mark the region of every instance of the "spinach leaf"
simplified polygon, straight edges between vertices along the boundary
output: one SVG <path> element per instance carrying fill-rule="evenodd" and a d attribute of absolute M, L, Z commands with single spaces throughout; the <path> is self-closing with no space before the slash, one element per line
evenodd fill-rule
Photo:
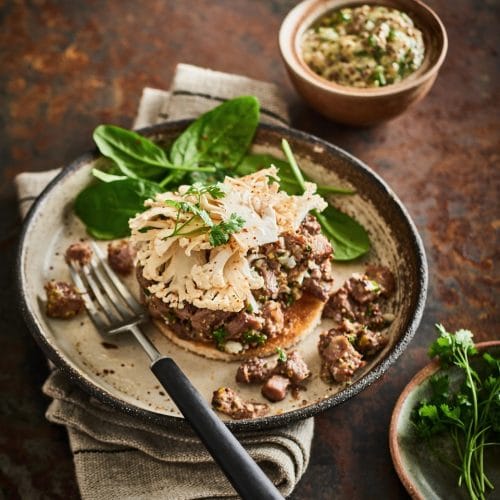
<path fill-rule="evenodd" d="M 254 96 L 242 96 L 237 98 L 227 101 L 201 116 L 188 127 L 177 139 L 172 146 L 170 154 L 170 161 L 175 165 L 184 165 L 193 166 L 207 164 L 214 165 L 218 168 L 232 169 L 238 164 L 248 149 L 255 133 L 259 120 L 259 102 Z"/>
<path fill-rule="evenodd" d="M 80 192 L 75 201 L 74 209 L 76 214 L 86 226 L 88 233 L 98 239 L 112 239 L 124 237 L 130 234 L 128 223 L 129 219 L 138 213 L 144 211 L 144 201 L 155 196 L 162 189 L 156 184 L 142 179 L 127 179 L 91 185 Z"/>
<path fill-rule="evenodd" d="M 355 259 L 367 253 L 370 249 L 370 240 L 367 232 L 356 220 L 329 204 L 327 208 L 319 214 L 315 214 L 322 227 L 325 234 L 331 242 L 334 249 L 334 260 L 339 261 L 347 261 Z"/>
<path fill-rule="evenodd" d="M 321 226 L 324 234 L 329 238 L 334 250 L 334 260 L 341 261 L 353 260 L 363 255 L 369 251 L 370 247 L 370 242 L 368 234 L 364 228 L 356 221 L 352 218 L 329 204 L 325 210 L 321 213 L 316 210 L 312 211 Z M 283 138 L 282 143 L 282 148 L 288 160 L 292 173 L 303 192 L 305 187 L 303 175 L 299 167 L 287 140 Z"/>
<path fill-rule="evenodd" d="M 131 178 L 154 179 L 158 179 L 167 174 L 171 165 L 164 151 L 150 140 L 133 131 L 124 129 L 120 127 L 111 125 L 100 125 L 94 130 L 93 138 L 101 153 L 105 156 L 114 160 L 122 172 L 127 176 Z"/>
<path fill-rule="evenodd" d="M 289 163 L 286 161 L 268 154 L 248 154 L 242 160 L 233 172 L 235 176 L 242 176 L 251 174 L 263 168 L 267 168 L 274 164 L 278 169 L 281 189 L 292 195 L 298 195 L 303 192 L 293 173 Z M 317 183 L 317 192 L 322 195 L 335 194 L 341 194 L 350 195 L 356 192 L 350 189 L 333 186 L 322 185 Z M 314 182 L 308 176 L 302 174 L 305 181 L 309 181 Z"/>
<path fill-rule="evenodd" d="M 127 179 L 127 176 L 114 174 L 103 171 L 96 168 L 92 168 L 92 174 L 98 179 L 104 182 L 112 182 L 114 181 Z"/>

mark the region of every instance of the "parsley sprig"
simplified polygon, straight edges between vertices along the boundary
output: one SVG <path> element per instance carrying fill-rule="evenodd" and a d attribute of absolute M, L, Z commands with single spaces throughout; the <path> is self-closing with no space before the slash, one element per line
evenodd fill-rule
<path fill-rule="evenodd" d="M 431 445 L 435 445 L 435 437 L 439 435 L 450 436 L 453 442 L 456 453 L 454 460 L 446 460 L 460 471 L 458 485 L 464 484 L 471 499 L 484 499 L 487 491 L 495 488 L 484 472 L 485 448 L 500 445 L 500 359 L 486 353 L 479 357 L 473 341 L 473 334 L 467 330 L 460 330 L 451 335 L 441 324 L 436 325 L 439 336 L 429 349 L 429 357 L 438 357 L 441 367 L 459 369 L 462 382 L 458 389 L 454 388 L 447 373 L 438 373 L 430 379 L 431 397 L 420 402 L 413 412 L 412 419 L 418 437 L 424 439 Z"/>
<path fill-rule="evenodd" d="M 215 224 L 207 211 L 201 208 L 201 196 L 207 194 L 216 199 L 220 199 L 226 195 L 220 184 L 206 185 L 195 183 L 184 193 L 184 196 L 194 196 L 197 202 L 170 200 L 165 200 L 165 204 L 178 210 L 173 230 L 165 239 L 176 236 L 195 236 L 209 232 L 209 242 L 214 247 L 227 243 L 231 235 L 241 230 L 245 222 L 243 218 L 232 212 L 228 220 Z M 181 221 L 182 215 L 191 214 L 191 216 L 186 220 Z M 192 228 L 193 222 L 199 222 L 203 223 Z"/>

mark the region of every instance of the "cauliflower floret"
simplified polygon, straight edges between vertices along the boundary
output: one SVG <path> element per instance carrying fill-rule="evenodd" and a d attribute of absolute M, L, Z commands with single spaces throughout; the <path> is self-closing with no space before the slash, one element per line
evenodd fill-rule
<path fill-rule="evenodd" d="M 147 210 L 130 220 L 132 240 L 136 247 L 139 265 L 143 268 L 143 278 L 155 282 L 147 290 L 172 307 L 183 307 L 184 303 L 190 303 L 201 308 L 238 312 L 248 303 L 256 303 L 251 292 L 264 286 L 263 278 L 252 269 L 246 257 L 249 249 L 277 241 L 281 234 L 287 231 L 296 230 L 309 211 L 313 209 L 323 210 L 327 205 L 321 197 L 315 193 L 316 185 L 306 182 L 306 192 L 300 196 L 291 196 L 279 190 L 278 183 L 269 183 L 269 177 L 277 178 L 277 169 L 272 167 L 241 178 L 226 178 L 220 187 L 225 196 L 215 198 L 206 193 L 199 196 L 188 193 L 188 186 L 181 186 L 178 193 L 163 193 L 146 202 Z M 214 226 L 230 219 L 234 213 L 245 221 L 242 228 L 231 233 L 227 244 L 212 247 L 209 237 L 210 219 Z M 181 211 L 174 205 L 165 203 L 169 200 L 188 202 L 205 211 L 203 220 L 192 211 Z M 185 225 L 181 234 L 172 234 L 178 225 Z"/>

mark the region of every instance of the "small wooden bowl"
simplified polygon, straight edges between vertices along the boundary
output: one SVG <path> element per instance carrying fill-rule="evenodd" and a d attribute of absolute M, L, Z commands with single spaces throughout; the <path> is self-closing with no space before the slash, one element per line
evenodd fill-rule
<path fill-rule="evenodd" d="M 446 55 L 448 43 L 444 25 L 433 11 L 419 0 L 305 0 L 292 9 L 282 23 L 279 34 L 279 44 L 281 55 L 291 80 L 297 91 L 316 111 L 337 122 L 360 126 L 372 125 L 395 117 L 403 112 L 412 104 L 423 98 L 431 89 Z M 377 4 L 397 9 L 408 14 L 423 33 L 426 52 L 423 63 L 419 69 L 400 82 L 377 88 L 362 89 L 340 85 L 322 78 L 311 70 L 302 58 L 300 44 L 303 33 L 318 19 L 328 12 L 342 7 L 366 4 Z"/>

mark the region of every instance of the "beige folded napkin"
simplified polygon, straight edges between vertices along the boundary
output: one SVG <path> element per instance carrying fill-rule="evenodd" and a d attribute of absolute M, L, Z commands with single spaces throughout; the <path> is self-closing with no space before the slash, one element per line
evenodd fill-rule
<path fill-rule="evenodd" d="M 134 499 L 166 499 L 233 498 L 236 493 L 196 436 L 187 428 L 176 425 L 160 425 L 113 410 L 91 397 L 72 383 L 63 371 L 54 368 L 42 389 L 52 400 L 46 414 L 48 421 L 66 426 L 74 459 L 76 474 L 81 496 L 85 500 Z M 261 121 L 285 125 L 289 123 L 287 109 L 276 85 L 184 64 L 178 64 L 170 92 L 145 87 L 133 128 L 138 128 L 173 119 L 192 118 L 230 98 L 242 95 L 255 95 L 261 101 Z M 285 496 L 290 494 L 307 467 L 314 425 L 312 418 L 285 427 L 259 432 L 241 432 L 236 435 L 253 458 L 257 461 Z M 24 173 L 17 176 L 16 183 L 21 212 L 23 217 L 37 196 L 60 170 L 56 169 L 39 173 Z"/>

